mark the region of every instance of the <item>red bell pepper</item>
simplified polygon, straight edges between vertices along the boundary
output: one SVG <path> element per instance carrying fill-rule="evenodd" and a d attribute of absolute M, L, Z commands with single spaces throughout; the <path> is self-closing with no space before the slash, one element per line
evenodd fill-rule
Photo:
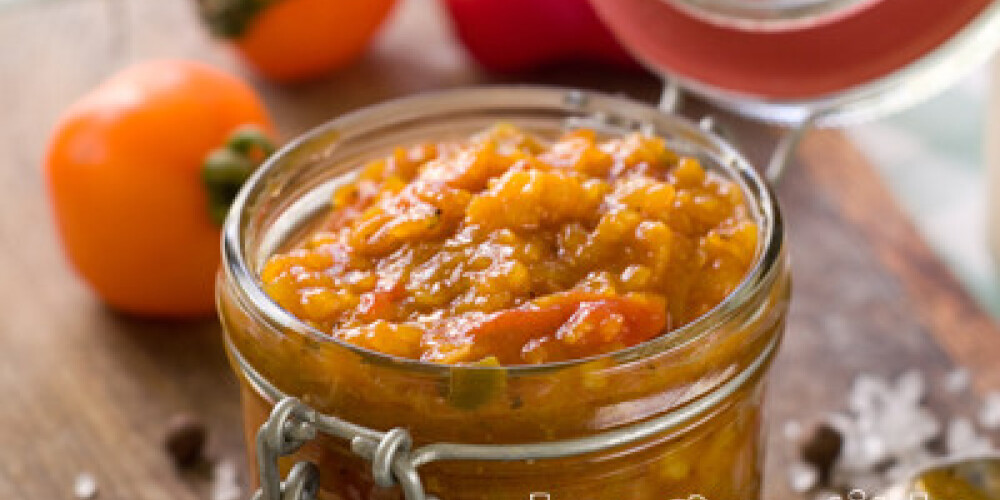
<path fill-rule="evenodd" d="M 554 62 L 580 61 L 595 62 L 632 69 L 639 67 L 602 23 L 587 0 L 442 0 L 451 15 L 456 33 L 470 54 L 486 69 L 496 72 L 509 72 L 526 70 Z"/>

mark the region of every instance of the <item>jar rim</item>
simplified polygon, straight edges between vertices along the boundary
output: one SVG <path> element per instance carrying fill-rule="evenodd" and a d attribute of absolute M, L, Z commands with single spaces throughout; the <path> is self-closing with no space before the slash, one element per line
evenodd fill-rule
<path fill-rule="evenodd" d="M 830 22 L 864 8 L 878 0 L 773 0 L 769 2 L 763 2 L 751 0 L 666 0 L 675 6 L 701 19 L 724 26 L 744 26 L 765 31 L 771 30 L 778 31 Z"/>
<path fill-rule="evenodd" d="M 287 143 L 261 165 L 239 191 L 222 228 L 222 274 L 234 287 L 240 301 L 251 306 L 255 315 L 276 330 L 295 332 L 319 343 L 332 343 L 361 356 L 370 362 L 397 366 L 423 372 L 446 373 L 456 367 L 472 370 L 504 370 L 513 375 L 533 375 L 607 359 L 626 362 L 664 351 L 681 343 L 693 341 L 728 320 L 740 310 L 740 305 L 755 298 L 773 280 L 782 262 L 784 235 L 783 221 L 777 201 L 769 185 L 747 159 L 725 140 L 680 116 L 664 112 L 654 106 L 625 97 L 561 87 L 530 85 L 483 85 L 472 87 L 424 92 L 372 105 L 340 116 L 315 127 Z M 720 159 L 719 163 L 741 182 L 746 194 L 750 195 L 763 222 L 754 264 L 734 290 L 719 304 L 692 322 L 625 349 L 582 358 L 532 365 L 479 366 L 442 364 L 387 354 L 343 341 L 308 324 L 277 304 L 264 290 L 258 274 L 248 263 L 246 241 L 250 219 L 258 201 L 269 192 L 271 178 L 290 160 L 298 160 L 301 150 L 314 151 L 319 144 L 337 136 L 337 131 L 362 124 L 402 117 L 413 119 L 432 119 L 435 113 L 473 112 L 480 108 L 509 111 L 542 109 L 586 116 L 596 115 L 634 129 L 656 125 L 668 126 L 705 151 L 710 150 Z"/>

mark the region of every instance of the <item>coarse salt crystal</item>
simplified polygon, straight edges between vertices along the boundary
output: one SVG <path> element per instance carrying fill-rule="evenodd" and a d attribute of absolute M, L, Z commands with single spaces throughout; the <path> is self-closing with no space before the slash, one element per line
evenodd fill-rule
<path fill-rule="evenodd" d="M 894 395 L 900 401 L 906 402 L 912 406 L 917 406 L 925 394 L 925 381 L 923 375 L 918 371 L 914 370 L 910 370 L 899 376 L 896 382 Z"/>
<path fill-rule="evenodd" d="M 952 420 L 949 425 L 947 430 L 945 442 L 949 455 L 956 456 L 969 455 L 988 452 L 992 450 L 992 446 L 988 439 L 978 434 L 970 420 L 964 417 L 960 417 Z"/>
<path fill-rule="evenodd" d="M 952 370 L 945 376 L 943 383 L 945 390 L 953 394 L 961 393 L 970 387 L 971 375 L 967 369 L 959 367 Z"/>
<path fill-rule="evenodd" d="M 242 491 L 238 481 L 238 473 L 235 462 L 228 459 L 224 459 L 219 461 L 215 467 L 213 473 L 212 495 L 211 496 L 212 500 L 240 500 Z"/>
<path fill-rule="evenodd" d="M 90 500 L 97 497 L 98 489 L 96 479 L 91 474 L 83 472 L 78 475 L 75 480 L 73 489 L 75 497 L 80 500 Z"/>
<path fill-rule="evenodd" d="M 815 466 L 797 461 L 791 464 L 788 469 L 788 474 L 789 484 L 793 491 L 800 493 L 804 493 L 812 489 L 818 484 L 819 478 L 819 474 Z"/>
<path fill-rule="evenodd" d="M 980 424 L 985 428 L 991 430 L 1000 430 L 1000 392 L 991 392 L 986 395 L 979 416 Z"/>
<path fill-rule="evenodd" d="M 802 438 L 803 432 L 803 425 L 797 420 L 787 420 L 783 426 L 783 434 L 786 440 L 796 441 Z"/>

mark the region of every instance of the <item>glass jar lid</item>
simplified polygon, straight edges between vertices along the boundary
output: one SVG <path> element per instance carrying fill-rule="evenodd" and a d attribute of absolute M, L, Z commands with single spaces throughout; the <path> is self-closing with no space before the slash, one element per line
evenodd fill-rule
<path fill-rule="evenodd" d="M 724 108 L 769 123 L 797 124 L 808 120 L 821 125 L 842 125 L 868 119 L 908 106 L 943 89 L 987 59 L 1000 43 L 1000 0 L 955 0 L 944 4 L 938 0 L 591 0 L 598 12 L 627 48 L 644 64 L 680 86 Z"/>

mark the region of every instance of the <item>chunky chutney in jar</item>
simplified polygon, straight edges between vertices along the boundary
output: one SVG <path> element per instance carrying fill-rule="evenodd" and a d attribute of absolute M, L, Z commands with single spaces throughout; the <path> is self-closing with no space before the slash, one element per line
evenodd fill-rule
<path fill-rule="evenodd" d="M 540 460 L 463 460 L 426 463 L 418 468 L 425 491 L 442 499 L 522 499 L 541 491 L 553 498 L 620 499 L 672 499 L 700 495 L 711 500 L 759 499 L 763 459 L 761 423 L 765 373 L 782 335 L 790 288 L 780 218 L 770 193 L 751 167 L 690 124 L 628 101 L 605 97 L 606 111 L 642 115 L 641 126 L 618 128 L 553 118 L 551 112 L 575 114 L 549 102 L 559 91 L 511 88 L 509 95 L 472 90 L 503 102 L 487 114 L 481 100 L 436 101 L 442 112 L 423 111 L 389 125 L 373 120 L 323 130 L 283 153 L 256 179 L 227 224 L 227 268 L 220 281 L 219 303 L 231 358 L 240 376 L 248 449 L 276 401 L 260 385 L 297 398 L 315 410 L 378 431 L 405 427 L 417 447 L 432 443 L 493 444 L 547 443 L 597 436 L 674 414 L 676 424 L 654 435 L 585 454 Z M 321 499 L 402 499 L 400 489 L 375 485 L 371 466 L 344 440 L 322 435 L 280 462 L 284 474 L 298 460 L 318 464 Z M 528 117 L 524 100 L 537 97 L 548 115 Z"/>
<path fill-rule="evenodd" d="M 687 323 L 714 308 L 740 283 L 755 258 L 758 230 L 745 207 L 740 189 L 729 181 L 706 173 L 695 158 L 678 156 L 660 138 L 637 133 L 598 141 L 594 130 L 577 128 L 550 144 L 508 125 L 499 125 L 467 139 L 397 148 L 390 157 L 375 159 L 363 167 L 358 179 L 336 190 L 329 216 L 297 249 L 271 257 L 262 272 L 263 288 L 278 304 L 315 327 L 347 342 L 387 354 L 439 363 L 536 364 L 592 356 L 632 346 Z"/>

